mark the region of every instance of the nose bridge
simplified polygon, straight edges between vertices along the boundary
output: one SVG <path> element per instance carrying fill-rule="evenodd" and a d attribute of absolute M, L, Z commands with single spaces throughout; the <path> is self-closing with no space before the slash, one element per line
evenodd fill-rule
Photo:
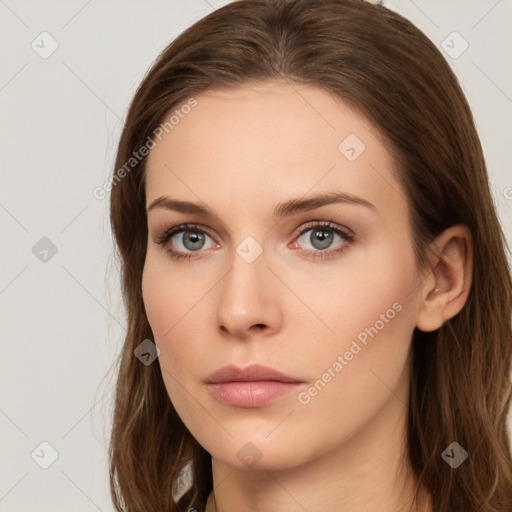
<path fill-rule="evenodd" d="M 254 325 L 264 325 L 275 329 L 278 319 L 279 309 L 270 280 L 271 274 L 267 267 L 268 262 L 262 246 L 252 237 L 246 237 L 235 248 L 230 261 L 230 270 L 225 277 L 222 283 L 217 312 L 219 326 L 234 334 L 242 335 Z"/>
<path fill-rule="evenodd" d="M 256 246 L 254 242 L 244 239 L 235 249 L 231 259 L 231 269 L 226 278 L 223 291 L 223 298 L 231 302 L 230 308 L 232 312 L 237 311 L 241 313 L 243 310 L 256 312 L 258 308 L 258 298 L 260 301 L 262 292 L 261 286 L 265 280 L 264 272 L 268 271 L 265 266 L 266 262 L 263 251 L 260 245 Z"/>

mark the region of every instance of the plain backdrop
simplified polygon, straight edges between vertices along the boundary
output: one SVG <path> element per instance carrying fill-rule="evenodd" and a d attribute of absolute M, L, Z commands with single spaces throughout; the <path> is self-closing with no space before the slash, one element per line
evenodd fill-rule
<path fill-rule="evenodd" d="M 108 219 L 108 199 L 96 200 L 91 191 L 104 184 L 112 173 L 116 148 L 131 97 L 154 59 L 186 26 L 228 2 L 208 0 L 101 1 L 97 0 L 45 1 L 0 0 L 0 104 L 1 108 L 0 139 L 0 217 L 3 240 L 0 279 L 1 334 L 0 385 L 0 429 L 1 435 L 0 512 L 53 511 L 113 511 L 108 488 L 106 447 L 108 442 L 114 379 L 109 367 L 122 346 L 125 318 L 120 300 L 118 268 L 112 260 L 112 242 Z M 512 239 L 512 178 L 510 167 L 512 104 L 512 76 L 509 56 L 512 46 L 512 2 L 508 0 L 393 0 L 385 4 L 411 20 L 440 47 L 459 78 L 474 113 L 488 165 L 493 193 L 508 240 Z"/>

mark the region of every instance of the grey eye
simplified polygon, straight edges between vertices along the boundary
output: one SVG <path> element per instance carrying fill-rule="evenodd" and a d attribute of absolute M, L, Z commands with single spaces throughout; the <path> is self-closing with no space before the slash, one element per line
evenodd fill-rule
<path fill-rule="evenodd" d="M 331 248 L 335 241 L 335 237 L 339 238 L 338 246 L 348 245 L 348 240 L 333 228 L 319 227 L 314 227 L 304 231 L 298 239 L 299 244 L 304 248 L 308 250 L 321 251 Z"/>
<path fill-rule="evenodd" d="M 312 229 L 311 232 L 310 239 L 309 239 L 314 248 L 320 250 L 328 248 L 331 245 L 334 238 L 334 234 L 328 230 L 322 229 Z"/>
<path fill-rule="evenodd" d="M 205 239 L 204 234 L 196 231 L 192 231 L 183 231 L 182 238 L 182 243 L 184 247 L 188 250 L 192 251 L 196 251 L 202 248 L 205 243 Z"/>

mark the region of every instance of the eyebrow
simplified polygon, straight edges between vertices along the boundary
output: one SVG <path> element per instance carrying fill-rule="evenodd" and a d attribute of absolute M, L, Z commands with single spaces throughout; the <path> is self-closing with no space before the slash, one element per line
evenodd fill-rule
<path fill-rule="evenodd" d="M 332 204 L 347 204 L 363 206 L 376 211 L 376 207 L 370 202 L 357 196 L 341 192 L 328 192 L 319 194 L 305 198 L 288 200 L 277 205 L 274 210 L 274 218 L 278 219 L 304 212 Z M 191 202 L 172 199 L 168 197 L 162 196 L 154 200 L 147 209 L 148 214 L 152 210 L 161 208 L 183 213 L 194 214 L 206 217 L 215 217 L 216 215 L 209 208 L 199 204 Z"/>

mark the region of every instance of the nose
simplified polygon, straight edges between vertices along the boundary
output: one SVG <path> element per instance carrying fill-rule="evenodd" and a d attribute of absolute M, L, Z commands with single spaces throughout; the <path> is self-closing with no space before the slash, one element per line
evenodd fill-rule
<path fill-rule="evenodd" d="M 281 329 L 282 317 L 282 310 L 279 299 L 279 289 L 278 282 L 267 266 L 268 262 L 264 251 L 255 261 L 248 262 L 235 251 L 231 260 L 232 266 L 230 271 L 226 274 L 219 287 L 220 293 L 217 309 L 217 322 L 220 330 L 238 339 L 246 340 L 254 336 L 269 336 Z"/>

